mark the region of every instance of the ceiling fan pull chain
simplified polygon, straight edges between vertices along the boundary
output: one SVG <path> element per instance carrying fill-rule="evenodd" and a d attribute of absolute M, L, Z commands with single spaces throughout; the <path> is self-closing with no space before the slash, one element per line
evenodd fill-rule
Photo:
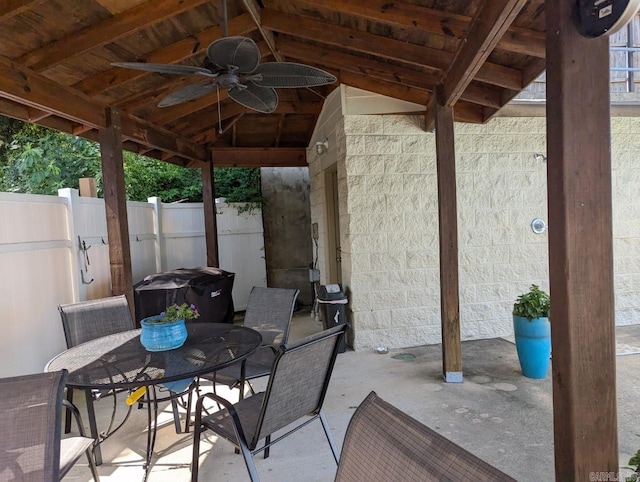
<path fill-rule="evenodd" d="M 219 134 L 223 133 L 222 129 L 221 120 L 221 116 L 220 97 L 220 91 L 219 86 L 216 86 L 217 96 L 217 101 L 218 99 L 217 106 L 218 114 Z"/>

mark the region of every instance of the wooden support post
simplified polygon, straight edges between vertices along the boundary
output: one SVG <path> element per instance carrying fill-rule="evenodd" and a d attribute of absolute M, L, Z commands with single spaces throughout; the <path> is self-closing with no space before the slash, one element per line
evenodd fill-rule
<path fill-rule="evenodd" d="M 213 160 L 202 168 L 203 200 L 205 223 L 205 236 L 207 259 L 207 265 L 211 267 L 219 267 L 218 235 L 217 230 L 216 208 L 215 199 L 214 166 Z"/>
<path fill-rule="evenodd" d="M 573 2 L 549 0 L 545 2 L 547 55 L 547 168 L 549 227 L 549 254 L 551 311 L 555 468 L 556 480 L 569 481 L 600 480 L 617 480 L 619 463 L 617 427 L 612 232 L 612 189 L 609 81 L 609 37 L 585 38 L 578 34 L 572 19 Z"/>
<path fill-rule="evenodd" d="M 119 110 L 108 108 L 106 112 L 107 126 L 100 129 L 99 136 L 102 165 L 104 198 L 109 246 L 109 254 L 112 295 L 125 294 L 134 315 L 134 305 L 132 273 L 124 176 L 120 114 Z"/>
<path fill-rule="evenodd" d="M 440 105 L 434 98 L 435 112 L 439 219 L 440 259 L 441 319 L 443 359 L 443 375 L 446 382 L 463 382 L 461 351 L 458 273 L 458 244 L 454 132 L 453 108 Z"/>

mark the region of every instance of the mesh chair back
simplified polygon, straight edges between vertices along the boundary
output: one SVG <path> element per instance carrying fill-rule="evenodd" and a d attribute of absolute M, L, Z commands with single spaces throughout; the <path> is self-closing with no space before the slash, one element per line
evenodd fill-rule
<path fill-rule="evenodd" d="M 262 334 L 264 345 L 268 344 L 277 346 L 287 343 L 291 321 L 296 298 L 300 291 L 296 289 L 288 289 L 261 287 L 253 287 L 250 293 L 245 314 L 243 325 L 256 330 Z"/>
<path fill-rule="evenodd" d="M 0 379 L 0 467 L 0 480 L 41 481 L 57 481 L 60 477 L 61 404 L 67 373 L 65 370 L 57 372 L 45 373 Z"/>
<path fill-rule="evenodd" d="M 135 328 L 127 300 L 124 295 L 63 305 L 58 306 L 62 320 L 66 343 L 68 348 L 100 337 L 133 329 Z"/>
<path fill-rule="evenodd" d="M 252 448 L 257 446 L 259 440 L 281 429 L 304 416 L 318 413 L 322 406 L 339 349 L 339 343 L 344 335 L 346 325 L 342 324 L 314 335 L 304 338 L 289 346 L 284 346 L 275 361 L 265 394 L 256 432 L 251 443 Z"/>
<path fill-rule="evenodd" d="M 359 482 L 363 480 L 375 482 L 386 482 L 392 480 L 423 482 L 428 481 L 516 481 L 510 477 L 378 397 L 375 392 L 371 392 L 358 408 L 349 423 L 345 437 L 335 480 L 341 482 Z"/>

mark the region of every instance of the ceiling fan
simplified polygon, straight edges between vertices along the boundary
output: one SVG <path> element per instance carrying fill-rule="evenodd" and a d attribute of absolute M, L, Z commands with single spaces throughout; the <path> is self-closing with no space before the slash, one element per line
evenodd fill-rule
<path fill-rule="evenodd" d="M 223 37 L 211 43 L 207 49 L 207 56 L 203 67 L 137 62 L 116 62 L 111 64 L 115 66 L 158 73 L 183 75 L 194 74 L 207 78 L 206 82 L 187 85 L 169 94 L 160 101 L 158 107 L 166 107 L 196 99 L 220 89 L 226 89 L 230 98 L 247 108 L 263 113 L 271 113 L 277 108 L 278 96 L 274 88 L 298 88 L 319 86 L 336 82 L 336 77 L 320 69 L 302 64 L 287 62 L 272 62 L 260 64 L 260 50 L 251 38 L 239 36 L 227 37 L 226 0 L 224 6 L 224 22 Z"/>

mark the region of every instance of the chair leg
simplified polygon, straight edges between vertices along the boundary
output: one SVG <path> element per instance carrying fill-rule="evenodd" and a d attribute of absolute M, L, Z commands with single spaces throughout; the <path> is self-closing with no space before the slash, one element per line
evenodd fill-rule
<path fill-rule="evenodd" d="M 339 456 L 336 444 L 334 439 L 331 433 L 329 425 L 324 413 L 320 410 L 319 417 L 321 422 L 327 439 L 332 451 L 336 464 L 340 463 L 339 462 Z"/>
<path fill-rule="evenodd" d="M 100 440 L 100 436 L 98 432 L 95 412 L 94 407 L 94 403 L 93 395 L 90 388 L 85 391 L 86 405 L 87 409 L 89 425 L 91 437 L 95 439 L 96 443 L 93 451 L 96 465 L 101 465 L 102 461 L 101 450 L 99 442 Z"/>
<path fill-rule="evenodd" d="M 66 434 L 70 433 L 71 429 L 71 418 L 72 416 L 70 411 L 66 409 L 65 414 L 65 420 L 64 433 Z M 67 386 L 66 391 L 66 400 L 71 404 L 73 404 L 73 393 L 74 389 Z"/>
<path fill-rule="evenodd" d="M 197 423 L 198 417 L 194 426 L 194 433 L 193 446 L 191 468 L 191 482 L 197 482 L 198 477 L 199 465 L 199 452 L 201 428 L 201 424 Z"/>
<path fill-rule="evenodd" d="M 264 459 L 269 458 L 270 446 L 267 445 L 269 445 L 271 441 L 271 437 L 269 434 L 265 439 L 265 446 L 267 446 L 264 451 Z"/>
<path fill-rule="evenodd" d="M 91 470 L 92 475 L 95 482 L 99 482 L 99 476 L 95 462 L 93 452 L 91 448 L 87 449 L 86 454 L 90 470 Z"/>
<path fill-rule="evenodd" d="M 247 446 L 241 439 L 239 442 L 240 446 L 250 478 L 252 482 L 259 482 L 259 478 L 257 472 L 253 459 L 251 452 Z"/>

